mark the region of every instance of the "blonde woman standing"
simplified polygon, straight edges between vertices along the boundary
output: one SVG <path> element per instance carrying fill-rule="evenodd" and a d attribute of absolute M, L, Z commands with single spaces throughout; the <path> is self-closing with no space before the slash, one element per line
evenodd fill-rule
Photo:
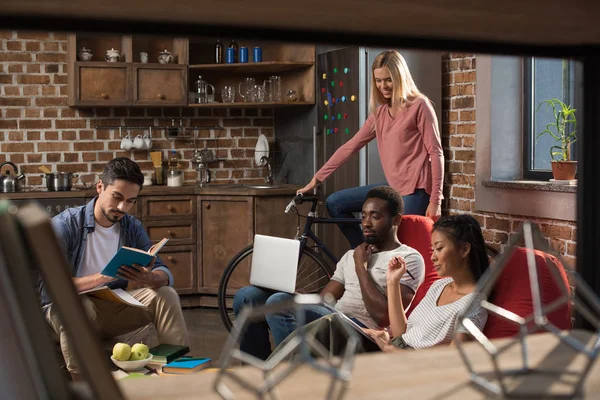
<path fill-rule="evenodd" d="M 425 215 L 435 220 L 441 215 L 442 188 L 444 169 L 444 159 L 437 119 L 431 101 L 419 91 L 401 54 L 394 50 L 387 50 L 378 55 L 372 64 L 372 81 L 370 99 L 370 115 L 365 123 L 352 139 L 339 148 L 304 188 L 298 190 L 298 194 L 309 192 L 326 179 L 355 153 L 375 138 L 387 182 L 338 191 L 327 198 L 326 205 L 330 215 L 337 218 L 352 218 L 352 212 L 360 212 L 369 190 L 376 186 L 389 185 L 398 191 L 403 197 L 405 208 L 405 214 Z M 363 236 L 359 226 L 346 224 L 339 226 L 353 248 L 363 242 Z"/>

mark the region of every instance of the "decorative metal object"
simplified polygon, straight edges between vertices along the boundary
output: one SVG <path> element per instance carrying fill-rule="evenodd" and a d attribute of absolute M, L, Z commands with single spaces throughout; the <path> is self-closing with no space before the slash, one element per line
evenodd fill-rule
<path fill-rule="evenodd" d="M 254 394 L 257 399 L 264 399 L 268 393 L 269 398 L 278 398 L 275 387 L 300 367 L 306 365 L 320 372 L 331 376 L 331 381 L 324 399 L 342 399 L 346 393 L 347 385 L 350 380 L 355 356 L 360 340 L 357 333 L 349 326 L 341 324 L 348 335 L 348 340 L 341 356 L 333 357 L 324 346 L 302 328 L 305 324 L 305 314 L 302 310 L 308 305 L 323 305 L 322 298 L 318 295 L 309 294 L 294 296 L 293 300 L 254 308 L 249 307 L 244 309 L 235 321 L 230 335 L 224 347 L 220 358 L 221 366 L 214 383 L 214 390 L 225 400 L 235 399 L 234 395 L 224 382 L 224 378 L 229 378 L 244 389 Z M 244 352 L 239 349 L 240 338 L 251 321 L 263 319 L 265 315 L 294 309 L 299 328 L 296 335 L 268 359 L 264 361 Z M 261 371 L 264 378 L 262 382 L 252 382 L 241 376 L 236 369 L 231 368 L 233 360 L 238 360 Z M 311 351 L 318 355 L 317 359 Z M 274 370 L 279 367 L 278 371 Z"/>
<path fill-rule="evenodd" d="M 522 378 L 539 374 L 550 376 L 573 389 L 571 393 L 552 395 L 547 394 L 548 387 L 538 385 L 541 397 L 577 398 L 581 396 L 584 381 L 600 351 L 600 300 L 575 271 L 565 268 L 567 274 L 571 276 L 571 283 L 575 284 L 577 296 L 574 289 L 570 294 L 559 274 L 558 267 L 551 262 L 545 263 L 562 292 L 562 296 L 548 304 L 543 304 L 534 251 L 539 250 L 553 255 L 565 266 L 564 260 L 558 255 L 552 253 L 547 241 L 535 226 L 526 220 L 517 233 L 512 236 L 505 250 L 496 260 L 495 265 L 487 270 L 478 283 L 478 291 L 485 297 L 489 296 L 517 246 L 524 240 L 533 306 L 533 314 L 525 317 L 517 315 L 506 309 L 485 300 L 475 300 L 460 318 L 460 323 L 475 339 L 489 355 L 494 371 L 476 372 L 472 363 L 460 339 L 460 335 L 455 334 L 454 338 L 461 356 L 469 372 L 470 380 L 484 390 L 493 394 L 508 397 L 532 398 L 535 393 L 522 393 L 516 388 L 510 389 L 509 380 L 518 376 Z M 560 366 L 564 369 L 551 370 L 532 367 L 529 362 L 526 340 L 528 336 L 541 331 L 552 333 L 563 344 L 571 348 L 574 354 L 583 358 L 581 372 L 566 371 L 567 366 Z M 499 346 L 491 341 L 466 316 L 479 305 L 491 313 L 519 326 L 519 331 L 512 339 Z M 596 328 L 590 341 L 584 342 L 578 338 L 574 331 L 563 331 L 549 321 L 547 314 L 569 303 Z M 500 369 L 500 358 L 509 348 L 521 344 L 521 365 L 519 369 L 505 370 Z M 563 374 L 568 375 L 568 379 L 560 379 Z"/>

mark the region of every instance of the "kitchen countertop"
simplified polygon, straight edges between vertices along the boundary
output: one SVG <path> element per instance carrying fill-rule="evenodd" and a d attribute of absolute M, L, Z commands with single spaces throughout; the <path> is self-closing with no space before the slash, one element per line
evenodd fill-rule
<path fill-rule="evenodd" d="M 179 187 L 169 187 L 165 185 L 156 185 L 144 187 L 139 196 L 193 195 L 210 195 L 233 196 L 263 196 L 286 195 L 293 195 L 302 186 L 287 184 L 277 184 L 272 188 L 255 188 L 249 187 L 251 184 L 244 186 L 240 184 L 220 184 L 216 183 L 203 187 L 197 187 L 194 185 L 186 185 Z M 54 192 L 36 188 L 25 188 L 24 190 L 13 193 L 0 193 L 0 199 L 35 199 L 86 198 L 90 198 L 96 195 L 95 189 L 73 189 L 70 191 L 58 191 Z M 256 186 L 264 186 L 257 183 Z"/>

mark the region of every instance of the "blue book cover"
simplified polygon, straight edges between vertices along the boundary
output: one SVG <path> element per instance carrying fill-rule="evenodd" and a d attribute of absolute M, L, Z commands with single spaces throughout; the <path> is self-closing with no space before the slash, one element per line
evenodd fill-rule
<path fill-rule="evenodd" d="M 130 266 L 133 264 L 138 264 L 144 267 L 151 263 L 155 256 L 166 243 L 169 239 L 165 238 L 150 248 L 148 252 L 138 249 L 124 246 L 120 248 L 111 260 L 100 273 L 106 276 L 117 277 L 117 270 L 123 265 Z"/>
<path fill-rule="evenodd" d="M 182 357 L 163 366 L 162 371 L 168 373 L 177 373 L 184 374 L 194 372 L 209 367 L 212 363 L 212 358 L 204 358 Z"/>

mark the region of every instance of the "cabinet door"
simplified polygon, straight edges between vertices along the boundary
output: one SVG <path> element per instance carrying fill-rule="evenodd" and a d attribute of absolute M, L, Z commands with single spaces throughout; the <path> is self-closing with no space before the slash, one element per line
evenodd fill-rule
<path fill-rule="evenodd" d="M 190 219 L 183 220 L 172 220 L 168 221 L 158 220 L 159 221 L 145 219 L 143 225 L 150 238 L 153 242 L 157 242 L 165 238 L 169 239 L 168 245 L 181 245 L 185 244 L 192 245 L 196 245 L 196 218 Z"/>
<path fill-rule="evenodd" d="M 134 64 L 133 69 L 134 84 L 133 93 L 133 103 L 140 105 L 175 106 L 185 106 L 188 104 L 187 93 L 187 66 L 183 65 L 153 64 Z"/>
<path fill-rule="evenodd" d="M 131 85 L 130 68 L 129 64 L 121 63 L 95 62 L 77 62 L 75 65 L 76 76 L 75 99 L 75 105 L 104 106 L 127 105 L 131 105 Z"/>
<path fill-rule="evenodd" d="M 174 278 L 174 289 L 180 294 L 191 294 L 196 293 L 197 281 L 196 252 L 194 246 L 165 246 L 158 255 L 171 272 Z"/>
<path fill-rule="evenodd" d="M 198 247 L 201 248 L 200 263 L 201 279 L 199 283 L 199 292 L 209 294 L 216 294 L 222 273 L 232 258 L 253 240 L 253 214 L 252 197 L 232 196 L 221 196 L 217 197 L 199 196 L 199 214 L 201 230 Z"/>
<path fill-rule="evenodd" d="M 255 233 L 264 235 L 288 238 L 295 238 L 298 222 L 296 213 L 292 211 L 286 214 L 284 210 L 294 195 L 287 195 L 285 196 L 269 196 L 255 197 L 255 205 L 254 209 L 255 215 Z M 307 204 L 297 205 L 302 215 L 306 215 L 310 210 L 310 204 L 306 203 Z M 304 225 L 305 219 L 300 219 L 301 224 L 300 229 L 303 229 Z"/>
<path fill-rule="evenodd" d="M 195 196 L 149 196 L 143 197 L 142 204 L 142 208 L 144 219 L 151 218 L 174 219 L 186 219 L 191 217 L 191 221 L 196 213 L 196 200 Z"/>

